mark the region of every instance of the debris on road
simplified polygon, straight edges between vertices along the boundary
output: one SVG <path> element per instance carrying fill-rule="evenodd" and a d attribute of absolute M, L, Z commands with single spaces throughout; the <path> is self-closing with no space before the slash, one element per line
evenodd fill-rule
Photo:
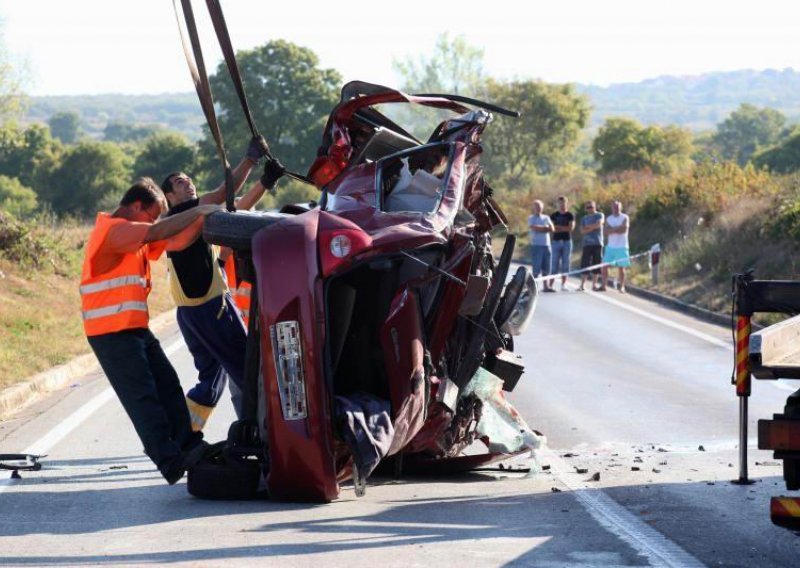
<path fill-rule="evenodd" d="M 556 487 L 551 487 L 551 492 L 553 493 L 557 493 L 562 492 L 562 490 Z"/>
<path fill-rule="evenodd" d="M 597 472 L 592 475 L 592 477 L 587 481 L 596 481 L 594 482 L 600 481 L 600 472 Z"/>
<path fill-rule="evenodd" d="M 636 466 L 632 466 L 631 469 L 631 471 L 640 471 L 640 467 Z"/>
<path fill-rule="evenodd" d="M 588 473 L 588 468 L 585 468 L 575 467 L 576 473 L 580 474 L 584 474 Z"/>
<path fill-rule="evenodd" d="M 699 445 L 698 450 L 699 451 L 704 452 L 706 451 L 703 445 Z"/>

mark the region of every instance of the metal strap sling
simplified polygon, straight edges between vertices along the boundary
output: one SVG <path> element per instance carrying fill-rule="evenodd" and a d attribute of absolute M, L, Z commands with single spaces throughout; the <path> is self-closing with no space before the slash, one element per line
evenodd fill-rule
<path fill-rule="evenodd" d="M 226 200 L 226 207 L 228 211 L 234 211 L 233 177 L 231 167 L 227 158 L 222 135 L 214 108 L 214 103 L 202 53 L 193 11 L 190 0 L 180 0 L 184 17 L 192 48 L 191 53 L 182 27 L 178 7 L 178 0 L 172 0 L 184 52 L 199 100 L 216 145 L 218 154 L 223 164 L 225 172 Z"/>

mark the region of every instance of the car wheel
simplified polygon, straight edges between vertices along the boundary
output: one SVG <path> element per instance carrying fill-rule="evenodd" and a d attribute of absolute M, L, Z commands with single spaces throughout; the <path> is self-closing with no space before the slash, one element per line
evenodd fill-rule
<path fill-rule="evenodd" d="M 217 458 L 199 462 L 187 471 L 187 488 L 189 493 L 198 498 L 214 500 L 252 500 L 263 496 L 259 489 L 261 474 L 261 464 L 256 460 Z"/>
<path fill-rule="evenodd" d="M 251 251 L 251 243 L 253 235 L 261 229 L 277 222 L 290 215 L 273 212 L 248 212 L 238 211 L 234 212 L 220 211 L 206 217 L 203 229 L 203 238 L 210 244 L 229 247 L 239 251 Z"/>

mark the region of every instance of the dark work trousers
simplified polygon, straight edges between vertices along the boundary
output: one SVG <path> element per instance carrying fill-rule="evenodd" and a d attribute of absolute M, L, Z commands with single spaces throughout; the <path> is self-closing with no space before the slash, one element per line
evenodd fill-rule
<path fill-rule="evenodd" d="M 164 353 L 158 341 L 149 329 L 141 328 L 88 337 L 88 341 L 109 381 L 130 419 L 144 447 L 144 451 L 156 465 L 165 477 L 177 466 L 181 452 L 192 448 L 202 440 L 202 434 L 192 432 L 189 414 L 177 374 Z"/>
<path fill-rule="evenodd" d="M 198 383 L 188 391 L 187 397 L 200 405 L 215 407 L 223 393 L 227 381 L 226 374 L 232 381 L 231 389 L 233 402 L 237 417 L 241 417 L 241 394 L 244 384 L 245 355 L 247 338 L 243 320 L 230 295 L 226 293 L 198 306 L 178 306 L 177 311 L 177 320 L 187 346 L 194 359 L 195 366 L 198 371 Z"/>

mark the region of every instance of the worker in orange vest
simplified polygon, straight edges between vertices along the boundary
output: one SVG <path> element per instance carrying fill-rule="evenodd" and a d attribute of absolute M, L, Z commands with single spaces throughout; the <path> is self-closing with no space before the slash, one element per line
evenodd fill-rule
<path fill-rule="evenodd" d="M 252 285 L 247 281 L 237 278 L 234 254 L 232 250 L 226 249 L 221 253 L 220 258 L 224 263 L 225 272 L 227 283 L 231 293 L 232 299 L 241 313 L 246 329 L 249 329 L 249 315 L 251 300 Z"/>
<path fill-rule="evenodd" d="M 206 445 L 201 434 L 193 432 L 178 376 L 149 328 L 148 296 L 151 289 L 149 261 L 158 259 L 165 250 L 180 250 L 193 242 L 201 231 L 204 217 L 222 208 L 217 204 L 198 207 L 159 221 L 166 208 L 164 195 L 152 179 L 142 177 L 127 190 L 113 214 L 99 213 L 87 243 L 80 285 L 84 328 L 89 343 L 144 446 L 144 450 L 170 484 L 176 483 L 190 466 L 202 457 Z"/>

